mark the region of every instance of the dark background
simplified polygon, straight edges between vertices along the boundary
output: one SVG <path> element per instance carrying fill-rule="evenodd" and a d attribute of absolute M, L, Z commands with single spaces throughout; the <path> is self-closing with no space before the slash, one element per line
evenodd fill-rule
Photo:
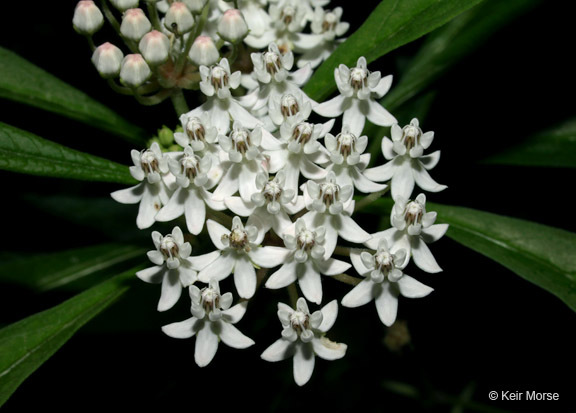
<path fill-rule="evenodd" d="M 256 341 L 256 345 L 244 351 L 221 346 L 212 364 L 200 370 L 193 362 L 194 340 L 175 340 L 162 335 L 160 326 L 190 316 L 185 298 L 166 315 L 154 312 L 160 289 L 137 281 L 127 297 L 81 330 L 21 386 L 3 408 L 7 411 L 22 411 L 35 407 L 75 410 L 90 407 L 220 409 L 227 407 L 276 411 L 324 409 L 335 411 L 446 411 L 467 387 L 473 402 L 487 408 L 517 411 L 565 411 L 576 406 L 573 390 L 575 314 L 558 299 L 493 262 L 445 237 L 431 248 L 444 272 L 428 275 L 411 266 L 408 273 L 436 289 L 429 297 L 417 300 L 399 299 L 399 319 L 406 321 L 411 337 L 410 343 L 397 353 L 383 345 L 387 329 L 379 322 L 373 303 L 357 309 L 342 309 L 330 338 L 349 344 L 346 358 L 333 362 L 317 359 L 313 378 L 303 389 L 293 383 L 290 360 L 274 364 L 262 361 L 258 355 L 281 334 L 274 303 L 288 300 L 283 291 L 259 291 L 238 328 Z M 431 175 L 449 189 L 427 197 L 433 202 L 459 205 L 527 219 L 573 231 L 576 227 L 570 195 L 576 173 L 568 169 L 486 166 L 480 162 L 484 157 L 574 115 L 573 67 L 568 61 L 573 43 L 572 16 L 562 2 L 546 2 L 502 29 L 436 84 L 437 97 L 422 128 L 437 132 L 432 149 L 442 149 L 442 159 Z M 4 4 L 1 44 L 114 109 L 152 134 L 163 124 L 174 127 L 177 121 L 169 101 L 157 107 L 141 107 L 129 97 L 115 95 L 93 69 L 86 41 L 72 30 L 71 20 L 75 1 L 34 3 L 27 11 L 15 4 Z M 119 185 L 77 182 L 0 172 L 4 190 L 2 209 L 6 229 L 0 245 L 3 252 L 30 253 L 56 251 L 120 239 L 144 237 L 144 245 L 151 248 L 148 234 L 119 233 L 116 238 L 99 229 L 100 222 L 86 226 L 42 208 L 45 200 L 71 194 L 96 199 L 104 198 Z M 0 104 L 0 120 L 57 142 L 129 165 L 132 146 L 100 131 L 30 107 L 2 100 Z M 9 323 L 60 302 L 67 293 L 33 296 L 23 289 L 4 287 L 0 292 L 0 322 Z M 561 402 L 517 403 L 489 402 L 487 395 L 490 390 L 548 391 L 560 393 Z M 393 52 L 368 67 L 399 76 L 398 67 L 418 49 L 419 41 Z M 345 19 L 357 27 L 377 1 L 363 1 L 361 7 L 342 1 Z M 417 397 L 404 397 L 386 389 L 390 381 L 407 383 L 418 391 Z M 325 297 L 341 298 L 349 287 L 324 279 Z M 133 225 L 136 207 L 120 206 L 128 222 L 119 223 L 119 232 Z"/>

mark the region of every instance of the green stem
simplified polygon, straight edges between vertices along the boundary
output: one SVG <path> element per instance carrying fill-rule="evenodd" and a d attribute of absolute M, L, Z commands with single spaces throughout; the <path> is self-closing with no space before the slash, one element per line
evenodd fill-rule
<path fill-rule="evenodd" d="M 287 288 L 287 289 L 289 296 L 290 301 L 292 308 L 296 308 L 297 302 L 299 297 L 298 294 L 296 286 L 293 282 L 292 284 L 291 283 Z"/>
<path fill-rule="evenodd" d="M 155 2 L 147 2 L 147 6 L 148 14 L 151 20 L 151 22 L 156 31 L 162 31 L 161 21 L 160 20 Z"/>
<path fill-rule="evenodd" d="M 359 284 L 362 280 L 362 279 L 344 274 L 339 274 L 329 277 L 349 285 L 355 286 Z"/>
<path fill-rule="evenodd" d="M 108 79 L 107 81 L 110 87 L 116 92 L 120 94 L 127 95 L 134 95 L 134 90 L 131 88 L 126 87 L 122 86 L 119 84 L 113 79 Z"/>
<path fill-rule="evenodd" d="M 112 26 L 119 36 L 121 36 L 120 29 L 120 25 L 108 5 L 108 2 L 105 0 L 103 0 L 99 3 L 101 3 L 101 7 L 105 16 L 108 21 Z"/>
<path fill-rule="evenodd" d="M 139 103 L 146 106 L 150 106 L 158 104 L 162 102 L 171 95 L 172 90 L 168 89 L 161 90 L 157 95 L 148 96 L 142 96 L 137 87 L 134 90 L 134 96 Z"/>
<path fill-rule="evenodd" d="M 390 185 L 388 185 L 385 189 L 377 192 L 372 193 L 368 195 L 356 203 L 355 208 L 355 212 L 359 211 L 360 210 L 366 206 L 380 198 L 383 195 L 389 191 L 390 187 Z"/>
<path fill-rule="evenodd" d="M 207 19 L 209 10 L 209 1 L 204 7 L 196 24 L 194 32 L 190 34 L 184 48 L 178 58 L 175 68 L 175 73 L 180 75 L 184 69 L 188 56 L 190 50 L 196 38 L 201 34 Z"/>
<path fill-rule="evenodd" d="M 91 35 L 87 35 L 86 38 L 88 42 L 90 48 L 92 52 L 94 52 L 96 48 L 96 47 L 94 43 L 93 39 Z"/>
<path fill-rule="evenodd" d="M 170 97 L 171 97 L 172 103 L 176 112 L 177 116 L 179 116 L 185 113 L 189 112 L 189 108 L 182 90 L 183 89 L 175 88 L 172 93 Z"/>

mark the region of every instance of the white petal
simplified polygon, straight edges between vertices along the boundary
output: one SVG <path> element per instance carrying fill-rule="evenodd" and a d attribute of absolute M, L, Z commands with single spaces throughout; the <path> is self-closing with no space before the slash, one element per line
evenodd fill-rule
<path fill-rule="evenodd" d="M 427 155 L 423 156 L 419 158 L 420 163 L 428 170 L 432 169 L 436 166 L 440 159 L 440 152 L 439 150 Z"/>
<path fill-rule="evenodd" d="M 214 191 L 212 195 L 214 200 L 219 201 L 223 201 L 227 197 L 231 196 L 238 191 L 239 185 L 239 165 L 233 164 L 228 168 L 226 172 L 221 179 L 218 185 Z"/>
<path fill-rule="evenodd" d="M 241 105 L 235 101 L 231 101 L 229 108 L 230 115 L 231 115 L 234 121 L 238 121 L 245 127 L 250 129 L 254 128 L 261 123 L 258 119 L 253 116 L 245 109 Z"/>
<path fill-rule="evenodd" d="M 414 186 L 414 179 L 412 169 L 409 162 L 403 162 L 396 170 L 392 178 L 391 185 L 391 190 L 392 198 L 395 200 L 400 197 L 406 199 L 410 199 Z"/>
<path fill-rule="evenodd" d="M 229 235 L 231 231 L 222 225 L 215 221 L 208 219 L 206 222 L 207 229 L 212 242 L 217 248 L 221 250 L 227 248 L 222 242 L 222 236 Z"/>
<path fill-rule="evenodd" d="M 326 170 L 320 167 L 314 163 L 306 157 L 302 157 L 300 161 L 300 170 L 303 176 L 307 178 L 307 179 L 318 180 L 322 179 L 326 176 L 327 172 Z"/>
<path fill-rule="evenodd" d="M 210 363 L 216 354 L 218 347 L 218 337 L 212 330 L 212 322 L 204 322 L 204 324 L 197 334 L 194 357 L 198 366 L 203 367 Z"/>
<path fill-rule="evenodd" d="M 162 281 L 161 295 L 160 299 L 158 303 L 157 310 L 161 312 L 169 309 L 173 307 L 181 296 L 182 288 L 181 284 L 178 270 L 169 270 L 165 275 Z"/>
<path fill-rule="evenodd" d="M 433 255 L 428 247 L 425 242 L 418 238 L 412 237 L 414 238 L 411 243 L 412 245 L 412 255 L 414 263 L 421 269 L 429 273 L 436 273 L 442 271 L 441 267 L 438 265 Z"/>
<path fill-rule="evenodd" d="M 364 263 L 361 257 L 361 254 L 366 251 L 364 250 L 356 249 L 352 249 L 350 253 L 350 259 L 353 266 L 357 273 L 361 275 L 365 275 L 367 273 L 371 271 L 371 269 L 367 268 Z M 374 237 L 368 242 L 373 242 L 375 233 L 371 236 Z"/>
<path fill-rule="evenodd" d="M 287 262 L 269 277 L 265 285 L 266 288 L 273 289 L 277 289 L 285 287 L 296 281 L 297 277 L 295 268 L 297 263 L 294 260 Z"/>
<path fill-rule="evenodd" d="M 382 98 L 389 90 L 391 86 L 393 78 L 393 76 L 392 75 L 388 75 L 381 79 L 376 87 L 371 90 L 376 94 L 376 95 L 378 99 Z"/>
<path fill-rule="evenodd" d="M 207 283 L 211 280 L 220 281 L 228 277 L 232 272 L 236 263 L 236 261 L 231 253 L 225 252 L 209 264 L 203 269 L 198 273 L 198 279 L 203 282 Z"/>
<path fill-rule="evenodd" d="M 162 282 L 165 270 L 163 266 L 154 266 L 137 272 L 135 275 L 143 281 L 150 283 L 157 284 Z"/>
<path fill-rule="evenodd" d="M 222 312 L 224 320 L 229 323 L 234 324 L 241 320 L 246 312 L 248 303 L 248 301 L 243 301 Z"/>
<path fill-rule="evenodd" d="M 253 340 L 246 336 L 242 333 L 234 326 L 226 322 L 220 322 L 219 324 L 221 328 L 219 337 L 225 344 L 233 348 L 239 349 L 243 349 L 251 346 L 255 344 Z"/>
<path fill-rule="evenodd" d="M 350 107 L 345 110 L 343 115 L 342 124 L 348 126 L 351 133 L 357 136 L 361 135 L 365 125 L 366 115 L 364 114 L 370 111 L 366 109 L 362 112 L 361 107 L 366 105 L 368 101 L 359 101 L 356 99 L 350 99 L 351 103 Z"/>
<path fill-rule="evenodd" d="M 367 241 L 371 238 L 371 235 L 365 231 L 349 216 L 343 215 L 339 216 L 340 221 L 338 227 L 337 226 L 338 233 L 342 238 L 348 241 L 356 243 L 363 243 Z"/>
<path fill-rule="evenodd" d="M 431 177 L 425 168 L 418 162 L 413 169 L 415 182 L 422 189 L 426 191 L 433 192 L 438 192 L 443 190 L 448 187 L 445 185 L 439 184 L 433 179 Z"/>
<path fill-rule="evenodd" d="M 339 95 L 329 100 L 317 105 L 313 109 L 316 113 L 324 117 L 331 118 L 335 118 L 342 115 L 343 111 L 350 106 L 350 102 L 344 100 L 346 99 L 343 95 Z"/>
<path fill-rule="evenodd" d="M 390 180 L 393 176 L 396 169 L 396 165 L 394 161 L 390 161 L 382 165 L 367 169 L 363 171 L 365 177 L 373 181 L 377 182 L 381 182 Z"/>
<path fill-rule="evenodd" d="M 254 295 L 256 288 L 256 275 L 254 267 L 250 261 L 246 256 L 237 258 L 234 270 L 234 280 L 236 288 L 240 297 L 248 299 Z"/>
<path fill-rule="evenodd" d="M 187 228 L 190 233 L 194 235 L 198 235 L 202 231 L 204 224 L 206 216 L 206 207 L 204 202 L 202 198 L 195 193 L 191 193 L 186 201 L 185 206 L 185 215 Z"/>
<path fill-rule="evenodd" d="M 433 291 L 433 288 L 429 287 L 413 278 L 407 275 L 403 275 L 397 283 L 400 292 L 403 296 L 411 298 L 418 298 L 425 297 Z"/>
<path fill-rule="evenodd" d="M 290 80 L 296 84 L 297 86 L 301 86 L 305 84 L 312 74 L 312 69 L 310 65 L 305 65 L 305 66 L 291 73 L 290 74 Z"/>
<path fill-rule="evenodd" d="M 388 185 L 378 184 L 369 179 L 356 168 L 354 168 L 352 172 L 352 177 L 354 184 L 355 188 L 364 193 L 371 193 L 380 191 L 384 190 Z"/>
<path fill-rule="evenodd" d="M 391 291 L 391 287 L 390 283 L 386 282 L 381 285 L 382 289 L 377 296 L 375 301 L 377 312 L 382 323 L 387 326 L 391 326 L 395 321 L 397 316 L 398 302 L 397 294 Z"/>
<path fill-rule="evenodd" d="M 155 220 L 155 216 L 158 210 L 162 207 L 158 198 L 159 190 L 155 186 L 146 183 L 142 199 L 140 203 L 137 217 L 136 222 L 138 229 L 144 229 L 148 228 L 154 224 Z"/>
<path fill-rule="evenodd" d="M 326 332 L 332 327 L 336 320 L 338 313 L 338 305 L 337 300 L 333 300 L 325 305 L 321 310 L 323 317 L 322 322 L 318 329 L 321 332 Z"/>
<path fill-rule="evenodd" d="M 366 113 L 366 117 L 373 123 L 377 125 L 384 126 L 390 126 L 398 122 L 397 121 L 396 118 L 392 115 L 377 102 L 375 101 L 369 100 L 370 110 Z"/>
<path fill-rule="evenodd" d="M 364 305 L 371 301 L 374 297 L 374 283 L 368 279 L 364 279 L 343 297 L 341 304 L 346 307 L 352 308 Z"/>
<path fill-rule="evenodd" d="M 333 342 L 325 337 L 320 338 L 312 340 L 312 343 L 315 354 L 319 357 L 326 360 L 334 360 L 341 359 L 345 355 L 347 348 L 347 344 Z"/>
<path fill-rule="evenodd" d="M 422 238 L 426 243 L 430 243 L 434 242 L 443 237 L 447 230 L 448 230 L 449 226 L 448 224 L 436 224 L 422 230 Z"/>
<path fill-rule="evenodd" d="M 298 342 L 295 347 L 295 351 L 293 361 L 293 373 L 296 384 L 302 386 L 308 382 L 313 372 L 315 363 L 315 358 L 313 348 L 310 343 L 302 343 Z"/>
<path fill-rule="evenodd" d="M 275 362 L 283 360 L 294 355 L 295 346 L 291 342 L 285 339 L 281 338 L 275 342 L 271 345 L 262 353 L 261 358 L 267 361 L 271 362 Z"/>
<path fill-rule="evenodd" d="M 349 263 L 332 258 L 327 259 L 329 260 L 317 261 L 316 264 L 321 273 L 325 275 L 330 276 L 341 274 L 348 270 L 352 266 Z"/>
<path fill-rule="evenodd" d="M 164 262 L 164 257 L 163 255 L 160 251 L 156 250 L 152 250 L 154 251 L 149 251 L 148 250 L 147 255 L 151 262 L 155 264 L 156 265 L 161 266 Z"/>
<path fill-rule="evenodd" d="M 200 271 L 202 270 L 211 263 L 218 258 L 221 254 L 219 250 L 198 256 L 190 257 L 187 260 L 191 263 L 191 268 L 196 271 Z"/>
<path fill-rule="evenodd" d="M 111 193 L 111 197 L 116 201 L 123 204 L 135 204 L 141 201 L 143 195 L 144 187 L 147 184 L 143 182 L 133 187 L 115 191 Z"/>
<path fill-rule="evenodd" d="M 188 319 L 181 322 L 177 322 L 166 325 L 162 327 L 162 331 L 167 335 L 173 338 L 185 339 L 194 336 L 196 332 L 197 325 L 199 324 L 199 319 L 192 317 Z"/>
<path fill-rule="evenodd" d="M 306 262 L 297 264 L 296 268 L 298 276 L 298 283 L 306 299 L 317 304 L 320 304 L 322 300 L 322 287 L 320 274 L 314 269 L 312 264 L 309 260 Z"/>
<path fill-rule="evenodd" d="M 254 249 L 248 253 L 251 260 L 257 265 L 266 268 L 273 268 L 279 265 L 285 261 L 287 257 L 290 252 L 288 249 L 281 247 L 269 246 Z"/>

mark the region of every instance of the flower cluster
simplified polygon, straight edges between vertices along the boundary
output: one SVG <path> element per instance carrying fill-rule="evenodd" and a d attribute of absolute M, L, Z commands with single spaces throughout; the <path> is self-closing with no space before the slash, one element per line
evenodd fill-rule
<path fill-rule="evenodd" d="M 393 76 L 369 71 L 365 57 L 359 57 L 355 67 L 339 66 L 334 73 L 339 95 L 324 103 L 313 101 L 302 89 L 313 70 L 334 49 L 349 26 L 341 21 L 342 9 L 324 10 L 330 0 L 240 0 L 232 2 L 201 0 L 147 2 L 150 21 L 135 1 L 111 1 L 123 14 L 120 31 L 127 44 L 138 48 L 142 54 L 115 65 L 120 55 L 109 42 L 95 49 L 93 60 L 103 77 L 119 76 L 124 86 L 130 86 L 137 96 L 148 86 L 163 88 L 197 88 L 203 95 L 202 103 L 180 115 L 181 131 L 173 133 L 176 146 L 167 151 L 157 141 L 141 151 L 133 150 L 130 172 L 138 184 L 111 194 L 120 203 L 139 205 L 136 223 L 139 229 L 151 228 L 156 222 L 181 221 L 168 235 L 152 232 L 155 249 L 147 254 L 154 266 L 136 273 L 141 280 L 162 285 L 158 311 L 168 311 L 180 299 L 183 287 L 189 290 L 192 318 L 162 327 L 165 334 L 177 338 L 196 337 L 195 362 L 204 367 L 214 358 L 220 341 L 239 350 L 256 344 L 235 326 L 247 312 L 249 302 L 261 285 L 269 289 L 288 288 L 294 308 L 279 302 L 278 315 L 282 326 L 281 337 L 261 353 L 264 360 L 277 361 L 293 356 L 295 382 L 301 386 L 311 378 L 316 356 L 328 361 L 344 357 L 347 346 L 325 337 L 338 315 L 338 300 L 333 300 L 311 314 L 307 302 L 320 305 L 325 302 L 322 283 L 327 277 L 354 285 L 340 302 L 343 307 L 358 307 L 374 300 L 380 321 L 388 327 L 396 321 L 399 296 L 414 298 L 426 296 L 433 290 L 403 272 L 410 262 L 429 274 L 442 271 L 427 245 L 445 235 L 447 224 L 435 224 L 436 212 L 427 212 L 425 194 L 412 195 L 415 186 L 434 193 L 446 188 L 433 180 L 428 173 L 439 161 L 439 151 L 424 156 L 435 134 L 422 131 L 416 118 L 403 128 L 378 101 L 390 89 Z M 390 189 L 394 202 L 389 229 L 374 233 L 367 232 L 354 216 L 357 194 L 370 194 L 374 200 Z M 91 1 L 79 1 L 73 20 L 77 31 L 90 37 L 102 25 L 102 16 Z M 391 139 L 383 137 L 381 147 L 386 163 L 370 167 L 371 155 L 365 152 L 371 137 L 362 135 L 366 121 L 391 128 Z M 239 301 L 234 305 L 232 292 L 221 294 L 220 286 L 231 276 Z M 200 241 L 200 252 L 192 251 L 191 240 L 207 233 L 210 241 Z M 237 66 L 239 52 L 250 58 L 250 69 Z M 147 83 L 135 81 L 150 77 L 143 65 L 152 65 L 155 78 Z M 242 43 L 261 51 L 250 53 L 238 47 Z M 353 269 L 361 278 L 343 274 Z M 178 78 L 170 78 L 180 63 Z M 151 29 L 161 22 L 160 31 Z"/>

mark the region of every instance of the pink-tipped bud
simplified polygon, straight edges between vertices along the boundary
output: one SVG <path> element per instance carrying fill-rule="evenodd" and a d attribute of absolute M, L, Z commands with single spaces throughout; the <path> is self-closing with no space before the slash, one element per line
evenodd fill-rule
<path fill-rule="evenodd" d="M 170 7 L 166 13 L 165 17 L 164 22 L 165 27 L 170 31 L 176 34 L 183 34 L 189 32 L 193 28 L 194 24 L 194 20 L 193 16 L 191 12 L 188 8 L 185 3 L 181 2 L 173 2 Z"/>
<path fill-rule="evenodd" d="M 209 0 L 183 0 L 193 14 L 200 14 L 208 1 Z"/>
<path fill-rule="evenodd" d="M 120 71 L 123 58 L 123 54 L 121 50 L 113 44 L 107 42 L 97 47 L 92 56 L 92 61 L 101 76 L 105 78 L 112 78 L 118 76 Z"/>
<path fill-rule="evenodd" d="M 110 0 L 113 5 L 120 11 L 125 11 L 125 10 L 138 7 L 139 0 Z"/>
<path fill-rule="evenodd" d="M 129 54 L 123 59 L 120 74 L 120 79 L 122 83 L 130 87 L 137 87 L 143 84 L 148 78 L 151 72 L 149 67 L 141 54 Z"/>
<path fill-rule="evenodd" d="M 76 31 L 83 35 L 92 35 L 102 27 L 104 20 L 103 15 L 99 8 L 90 0 L 79 1 L 76 6 L 73 18 L 73 26 Z"/>
<path fill-rule="evenodd" d="M 120 28 L 121 34 L 128 39 L 135 41 L 139 41 L 143 36 L 151 30 L 152 26 L 147 17 L 141 9 L 137 8 L 125 10 Z"/>
<path fill-rule="evenodd" d="M 195 40 L 191 48 L 189 53 L 189 57 L 192 62 L 198 66 L 204 65 L 205 66 L 210 66 L 218 62 L 220 58 L 220 55 L 211 37 L 207 36 L 198 36 Z"/>
<path fill-rule="evenodd" d="M 163 63 L 168 59 L 170 48 L 170 41 L 166 35 L 158 31 L 154 30 L 141 37 L 142 38 L 139 44 L 139 50 L 147 62 L 151 65 L 157 65 Z"/>
<path fill-rule="evenodd" d="M 249 30 L 243 15 L 241 11 L 236 9 L 228 9 L 223 15 L 218 25 L 218 33 L 221 38 L 232 43 L 236 43 L 242 40 L 247 35 Z"/>

